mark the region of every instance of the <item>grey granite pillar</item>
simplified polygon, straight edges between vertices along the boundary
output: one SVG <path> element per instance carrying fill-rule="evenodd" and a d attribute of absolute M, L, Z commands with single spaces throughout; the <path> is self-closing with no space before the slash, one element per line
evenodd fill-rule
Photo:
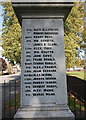
<path fill-rule="evenodd" d="M 12 0 L 13 7 L 15 11 L 20 23 L 22 27 L 22 61 L 21 86 L 21 106 L 14 117 L 17 120 L 21 119 L 28 120 L 74 120 L 74 116 L 67 105 L 67 95 L 66 76 L 65 63 L 64 42 L 64 22 L 68 15 L 73 5 L 73 0 L 61 0 Z"/>

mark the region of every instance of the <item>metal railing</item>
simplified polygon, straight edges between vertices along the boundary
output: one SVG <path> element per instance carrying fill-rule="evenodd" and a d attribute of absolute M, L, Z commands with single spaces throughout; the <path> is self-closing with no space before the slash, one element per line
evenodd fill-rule
<path fill-rule="evenodd" d="M 81 100 L 78 96 L 78 99 L 77 97 L 73 95 L 71 90 L 69 90 L 68 95 L 68 103 L 69 107 L 74 114 L 75 118 L 75 120 L 86 120 L 86 102 L 82 102 L 82 98 Z"/>
<path fill-rule="evenodd" d="M 20 79 L 15 79 L 17 80 L 12 80 L 8 82 L 5 82 L 5 80 L 2 86 L 2 120 L 11 120 L 12 119 L 13 120 L 13 118 L 20 105 Z"/>
<path fill-rule="evenodd" d="M 86 120 L 86 81 L 78 78 L 76 77 L 71 76 L 67 76 L 68 91 L 68 104 L 71 110 L 74 114 L 75 116 L 75 120 Z"/>
<path fill-rule="evenodd" d="M 71 110 L 74 114 L 75 116 L 75 120 L 86 120 L 86 97 L 85 92 L 86 80 L 83 85 L 82 80 L 76 78 L 72 77 L 71 79 L 71 77 L 67 77 L 68 91 L 68 104 Z M 20 105 L 20 79 L 16 79 L 18 80 L 12 80 L 8 82 L 5 82 L 5 80 L 2 86 L 2 103 L 3 107 L 2 112 L 2 120 L 13 120 L 13 118 Z M 74 82 L 75 80 L 76 79 L 77 79 L 76 81 L 78 82 Z M 79 80 L 79 83 L 78 81 Z"/>

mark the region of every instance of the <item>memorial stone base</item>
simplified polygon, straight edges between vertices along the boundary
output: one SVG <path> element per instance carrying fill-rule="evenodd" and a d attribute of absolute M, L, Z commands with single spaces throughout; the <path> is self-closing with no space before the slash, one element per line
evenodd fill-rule
<path fill-rule="evenodd" d="M 74 120 L 74 116 L 72 112 L 69 109 L 67 105 L 67 93 L 66 76 L 65 61 L 64 40 L 64 22 L 68 15 L 73 5 L 74 0 L 69 1 L 69 0 L 21 0 L 12 0 L 13 7 L 15 11 L 19 21 L 22 26 L 22 41 L 21 72 L 21 106 L 14 117 L 15 120 Z"/>
<path fill-rule="evenodd" d="M 70 110 L 69 110 L 68 106 L 62 105 L 47 105 L 49 106 L 45 105 L 40 105 L 42 106 L 31 106 L 33 107 L 29 106 L 31 107 L 28 106 L 21 108 L 18 110 L 14 118 L 16 119 L 14 120 L 74 120 L 74 116 Z"/>

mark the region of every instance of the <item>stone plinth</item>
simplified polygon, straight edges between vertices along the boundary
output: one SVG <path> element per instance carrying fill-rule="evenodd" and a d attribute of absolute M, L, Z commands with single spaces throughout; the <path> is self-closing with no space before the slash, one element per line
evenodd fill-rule
<path fill-rule="evenodd" d="M 16 114 L 15 119 L 17 116 L 17 120 L 18 118 L 19 120 L 21 115 L 21 119 L 30 120 L 35 120 L 33 119 L 40 120 L 74 120 L 74 116 L 73 115 L 67 106 L 63 105 L 58 105 L 60 106 L 53 104 L 54 105 L 51 104 L 47 106 L 47 104 L 45 107 L 45 104 L 41 106 L 37 106 L 29 107 L 31 106 L 27 107 L 29 106 L 21 108 L 20 108 Z"/>
<path fill-rule="evenodd" d="M 57 0 L 52 2 L 51 0 L 39 1 L 32 0 L 20 1 L 13 0 L 13 6 L 21 25 L 22 25 L 22 60 L 21 87 L 21 106 L 14 118 L 16 119 L 20 119 L 35 120 L 35 119 L 40 120 L 74 120 L 74 116 L 69 109 L 67 105 L 67 94 L 66 77 L 65 62 L 64 41 L 64 21 L 66 18 L 73 5 L 73 1 L 70 2 L 66 1 L 66 2 L 62 0 L 62 1 Z"/>

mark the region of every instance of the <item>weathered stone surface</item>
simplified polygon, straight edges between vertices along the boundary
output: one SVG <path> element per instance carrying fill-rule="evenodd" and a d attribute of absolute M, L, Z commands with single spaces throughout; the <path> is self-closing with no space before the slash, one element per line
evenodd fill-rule
<path fill-rule="evenodd" d="M 22 32 L 23 30 L 22 37 L 22 72 L 21 93 L 21 107 L 18 111 L 15 116 L 15 119 L 36 120 L 74 120 L 74 116 L 71 112 L 67 106 L 67 95 L 66 76 L 65 64 L 64 45 L 64 20 L 67 16 L 73 5 L 73 1 L 71 0 L 71 2 L 63 0 L 62 1 L 58 0 L 53 1 L 49 0 L 40 1 L 30 0 L 22 2 L 22 0 L 20 1 L 15 1 L 13 0 L 13 6 L 16 13 L 20 22 L 21 24 L 22 22 Z"/>
<path fill-rule="evenodd" d="M 65 0 L 60 0 L 62 1 L 58 0 L 52 0 L 54 1 L 50 0 L 12 0 L 12 4 L 17 16 L 20 23 L 22 26 L 22 19 L 25 17 L 29 17 L 27 18 L 34 17 L 32 18 L 37 17 L 37 18 L 40 17 L 38 18 L 43 17 L 49 17 L 51 16 L 55 18 L 56 17 L 61 17 L 59 18 L 63 17 L 65 21 L 66 17 L 67 19 L 68 14 L 70 11 L 73 5 L 74 0 L 70 0 L 72 1 L 68 0 L 67 1 Z"/>
<path fill-rule="evenodd" d="M 67 106 L 63 105 L 55 106 L 57 105 L 54 106 L 48 106 L 42 107 L 44 106 L 34 107 L 35 108 L 32 107 L 20 108 L 17 113 L 15 117 L 16 119 L 17 120 L 18 119 L 19 120 L 21 116 L 21 119 L 30 120 L 74 120 L 74 116 L 73 115 Z"/>
<path fill-rule="evenodd" d="M 68 104 L 67 103 L 67 92 L 66 83 L 65 68 L 64 41 L 63 20 L 61 19 L 23 19 L 23 23 L 22 28 L 23 26 L 23 30 L 22 53 L 22 65 L 23 63 L 22 70 L 22 83 L 23 87 L 22 88 L 22 104 L 25 105 L 29 105 L 45 103 Z"/>
<path fill-rule="evenodd" d="M 41 3 L 49 2 L 53 2 L 51 3 L 56 2 L 54 3 L 59 2 L 61 2 L 59 3 L 64 2 L 75 2 L 80 0 L 52 0 L 54 1 L 50 0 L 12 0 L 12 2 L 32 2 L 30 3 L 36 2 L 34 3 L 43 2 Z"/>

